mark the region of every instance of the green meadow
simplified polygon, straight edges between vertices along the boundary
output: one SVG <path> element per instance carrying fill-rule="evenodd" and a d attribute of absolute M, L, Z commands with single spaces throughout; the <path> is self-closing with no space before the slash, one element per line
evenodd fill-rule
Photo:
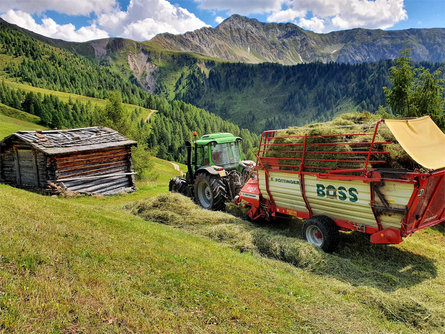
<path fill-rule="evenodd" d="M 68 198 L 45 196 L 0 184 L 0 333 L 310 333 L 444 333 L 445 326 L 445 227 L 441 226 L 420 231 L 399 245 L 371 245 L 367 236 L 359 233 L 342 233 L 339 249 L 332 254 L 326 254 L 301 239 L 301 222 L 293 220 L 262 224 L 253 224 L 228 214 L 203 210 L 181 195 L 168 195 L 168 180 L 178 174 L 171 162 L 152 157 L 151 167 L 156 176 L 153 181 L 138 182 L 138 191 L 130 194 L 106 197 L 86 196 Z M 22 119 L 38 121 L 13 109 L 0 114 L 0 138 L 19 130 L 35 130 L 42 126 Z M 180 163 L 180 170 L 185 171 L 186 167 Z M 3 113 L 23 118 L 12 118 Z"/>

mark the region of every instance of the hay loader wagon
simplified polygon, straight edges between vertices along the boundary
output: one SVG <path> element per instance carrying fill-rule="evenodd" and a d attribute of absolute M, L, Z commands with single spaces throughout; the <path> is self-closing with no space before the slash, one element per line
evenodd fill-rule
<path fill-rule="evenodd" d="M 238 200 L 248 209 L 247 214 L 250 220 L 267 219 L 279 215 L 295 216 L 306 220 L 303 226 L 303 238 L 329 252 L 334 250 L 338 242 L 339 231 L 358 231 L 370 234 L 370 242 L 378 244 L 396 244 L 416 231 L 445 222 L 445 135 L 434 123 L 429 116 L 410 120 L 381 120 L 372 127 L 371 133 L 358 133 L 305 136 L 281 136 L 278 130 L 266 131 L 262 134 L 257 157 L 256 177 L 250 180 L 241 190 Z M 394 143 L 376 140 L 379 128 L 385 123 L 398 143 L 421 168 L 411 170 L 376 167 L 388 161 L 388 152 L 383 149 Z M 325 167 L 333 162 L 341 164 L 360 164 L 360 168 L 337 168 Z M 336 145 L 336 159 L 329 159 L 331 145 Z M 272 151 L 277 152 L 284 156 L 268 154 Z M 286 143 L 280 143 L 284 140 L 291 139 Z"/>

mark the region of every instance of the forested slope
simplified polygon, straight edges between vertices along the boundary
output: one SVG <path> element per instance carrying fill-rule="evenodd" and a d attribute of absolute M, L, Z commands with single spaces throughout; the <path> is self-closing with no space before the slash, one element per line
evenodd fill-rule
<path fill-rule="evenodd" d="M 358 65 L 351 65 L 331 63 L 327 64 L 317 63 L 292 66 L 285 66 L 267 63 L 258 65 L 225 63 L 214 66 L 207 76 L 198 68 L 181 77 L 175 87 L 176 98 L 204 108 L 238 124 L 257 132 L 267 129 L 287 127 L 291 125 L 302 125 L 309 122 L 330 120 L 337 114 L 345 112 L 368 110 L 372 112 L 376 111 L 380 105 L 386 105 L 382 87 L 388 84 L 388 73 L 391 62 L 383 61 L 378 63 L 370 63 Z"/>
<path fill-rule="evenodd" d="M 125 115 L 131 124 L 129 135 L 148 145 L 161 158 L 182 161 L 186 154 L 179 149 L 185 139 L 191 139 L 193 130 L 201 135 L 210 132 L 231 132 L 238 136 L 243 135 L 243 148 L 245 153 L 256 145 L 257 137 L 246 130 L 242 130 L 236 125 L 206 111 L 180 101 L 170 102 L 164 98 L 151 94 L 138 85 L 135 79 L 131 81 L 131 74 L 124 69 L 120 72 L 118 67 L 108 62 L 99 64 L 89 59 L 44 43 L 11 26 L 0 22 L 0 56 L 2 60 L 0 67 L 0 75 L 7 79 L 0 84 L 0 102 L 26 112 L 39 116 L 43 125 L 60 128 L 97 125 L 101 125 L 105 111 L 100 105 L 82 101 L 74 97 L 68 101 L 62 101 L 57 95 L 57 91 L 73 93 L 98 98 L 108 98 L 110 90 L 117 91 L 122 97 L 123 102 L 135 104 L 135 109 Z M 43 94 L 35 93 L 23 86 L 15 88 L 8 80 L 17 80 L 26 84 L 49 89 Z M 158 111 L 147 123 L 139 117 L 137 106 Z"/>

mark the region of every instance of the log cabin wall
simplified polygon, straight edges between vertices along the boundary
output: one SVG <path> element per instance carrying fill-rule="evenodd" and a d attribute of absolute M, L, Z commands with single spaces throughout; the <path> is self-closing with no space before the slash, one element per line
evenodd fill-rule
<path fill-rule="evenodd" d="M 85 193 L 106 194 L 112 194 L 131 191 L 134 190 L 133 172 L 131 160 L 131 148 L 128 146 L 110 148 L 99 150 L 82 152 L 71 154 L 62 154 L 52 157 L 53 162 L 49 170 L 50 174 L 55 174 L 55 182 L 68 190 Z"/>
<path fill-rule="evenodd" d="M 1 155 L 0 159 L 1 167 L 0 179 L 1 177 L 2 182 L 9 183 L 15 183 L 16 181 L 15 161 L 14 158 L 15 153 L 11 146 L 11 148 L 6 149 L 5 152 Z"/>
<path fill-rule="evenodd" d="M 46 158 L 42 152 L 35 150 L 32 146 L 17 139 L 11 141 L 10 146 L 5 150 L 1 156 L 1 174 L 2 183 L 3 182 L 24 187 L 46 188 L 47 183 Z"/>

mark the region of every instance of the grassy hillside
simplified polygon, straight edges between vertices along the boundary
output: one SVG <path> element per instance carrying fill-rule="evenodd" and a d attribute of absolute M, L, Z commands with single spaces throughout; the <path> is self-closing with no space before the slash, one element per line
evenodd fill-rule
<path fill-rule="evenodd" d="M 79 332 L 238 333 L 261 332 L 288 333 L 296 332 L 337 333 L 437 333 L 445 331 L 445 226 L 423 230 L 396 246 L 371 245 L 365 235 L 358 233 L 342 234 L 338 252 L 327 254 L 300 239 L 301 223 L 297 221 L 284 221 L 266 225 L 244 222 L 226 214 L 204 211 L 180 196 L 166 196 L 168 179 L 179 174 L 170 162 L 152 157 L 153 173 L 158 173 L 158 180 L 138 183 L 136 192 L 121 196 L 62 198 L 43 196 L 0 184 L 0 332 Z M 22 121 L 0 114 L 0 137 L 21 130 L 39 128 L 38 124 Z"/>
<path fill-rule="evenodd" d="M 166 192 L 166 182 L 141 184 L 138 191 L 127 196 L 63 198 L 47 197 L 0 185 L 0 331 L 13 332 L 180 332 L 184 333 L 215 332 L 282 332 L 350 333 L 377 332 L 431 333 L 443 331 L 445 315 L 445 230 L 441 228 L 422 231 L 397 246 L 371 246 L 361 234 L 343 235 L 340 251 L 333 254 L 325 254 L 310 246 L 303 247 L 305 262 L 292 264 L 268 258 L 274 253 L 239 252 L 236 248 L 195 234 L 189 229 L 178 229 L 144 220 L 131 214 L 124 206 Z M 275 252 L 277 259 L 281 251 L 294 252 L 294 242 L 304 244 L 298 236 L 291 239 L 282 235 L 286 230 L 269 227 L 259 228 L 266 239 L 268 234 L 280 243 Z M 213 222 L 214 214 L 199 209 L 198 216 L 204 225 Z M 168 163 L 160 163 L 160 170 L 169 170 Z M 297 234 L 300 227 L 297 223 L 292 230 Z M 188 225 L 186 218 L 181 225 Z"/>
<path fill-rule="evenodd" d="M 158 174 L 157 181 L 161 183 L 166 184 L 168 183 L 170 179 L 181 174 L 182 173 L 186 173 L 187 169 L 186 165 L 179 163 L 174 163 L 179 166 L 180 171 L 178 172 L 174 167 L 171 162 L 161 159 L 154 157 L 152 157 L 153 167 L 155 172 Z"/>
<path fill-rule="evenodd" d="M 25 121 L 15 118 L 4 115 L 1 111 L 1 105 L 0 107 L 0 140 L 9 135 L 15 132 L 20 131 L 27 131 L 27 130 L 31 131 L 40 129 L 42 130 L 46 129 L 46 128 L 38 124 Z M 22 113 L 25 114 L 27 113 Z"/>
<path fill-rule="evenodd" d="M 357 233 L 343 235 L 339 250 L 333 254 L 326 254 L 301 240 L 301 224 L 295 221 L 263 226 L 240 222 L 236 218 L 199 209 L 188 200 L 156 196 L 167 192 L 168 179 L 179 174 L 170 162 L 152 157 L 154 173 L 159 174 L 158 181 L 138 183 L 139 191 L 123 196 L 63 198 L 46 197 L 0 184 L 0 331 L 11 332 L 202 332 L 307 332 L 334 333 L 391 332 L 422 333 L 441 332 L 445 327 L 445 297 L 442 292 L 445 287 L 445 231 L 443 227 L 421 231 L 398 246 L 378 246 L 370 244 L 365 236 Z M 4 136 L 18 130 L 36 129 L 39 125 L 0 115 L 0 135 Z M 127 207 L 141 206 L 140 212 L 148 221 L 134 215 Z"/>
<path fill-rule="evenodd" d="M 22 111 L 0 103 L 0 114 L 21 120 L 33 123 L 37 123 L 41 122 L 39 117 Z"/>
<path fill-rule="evenodd" d="M 107 104 L 107 100 L 80 95 L 71 93 L 63 92 L 36 87 L 14 81 L 13 79 L 6 79 L 2 78 L 3 82 L 8 86 L 15 89 L 19 89 L 23 91 L 28 92 L 39 93 L 43 95 L 52 95 L 58 97 L 62 101 L 67 102 L 70 100 L 74 101 L 78 100 L 84 103 L 90 102 L 92 107 L 97 106 L 103 107 Z M 127 112 L 129 113 L 137 109 L 141 109 L 140 119 L 145 120 L 152 110 L 135 105 L 124 103 L 123 105 Z"/>
<path fill-rule="evenodd" d="M 194 64 L 198 61 L 210 60 L 203 57 L 178 52 L 162 51 L 153 43 L 143 44 L 121 39 L 113 39 L 93 42 L 89 47 L 84 48 L 78 43 L 72 45 L 68 42 L 52 43 L 46 38 L 39 38 L 34 34 L 0 20 L 0 76 L 1 82 L 0 102 L 39 116 L 43 125 L 53 128 L 86 127 L 101 124 L 116 128 L 156 152 L 158 157 L 170 160 L 184 160 L 184 153 L 178 150 L 185 140 L 192 139 L 193 130 L 201 135 L 213 132 L 230 132 L 243 138 L 243 153 L 248 154 L 258 141 L 258 137 L 247 130 L 241 129 L 236 125 L 206 111 L 180 101 L 172 102 L 148 92 L 138 84 L 138 75 L 132 72 L 129 63 L 130 52 L 134 59 L 134 67 L 141 67 L 141 75 L 147 74 L 149 69 L 145 68 L 147 54 L 157 59 L 157 64 L 161 64 L 168 58 L 180 68 L 190 62 Z M 106 104 L 105 98 L 110 99 L 110 91 L 117 91 L 123 101 L 134 105 L 124 105 L 129 119 L 121 124 L 112 118 L 112 109 L 96 108 Z M 91 48 L 93 44 L 107 55 L 105 59 L 91 59 Z M 172 75 L 173 81 L 178 74 L 176 67 L 162 66 L 166 69 L 165 77 Z M 158 111 L 146 122 L 148 116 L 153 109 Z M 88 49 L 86 57 L 76 54 Z M 115 93 L 116 101 L 121 101 Z"/>

